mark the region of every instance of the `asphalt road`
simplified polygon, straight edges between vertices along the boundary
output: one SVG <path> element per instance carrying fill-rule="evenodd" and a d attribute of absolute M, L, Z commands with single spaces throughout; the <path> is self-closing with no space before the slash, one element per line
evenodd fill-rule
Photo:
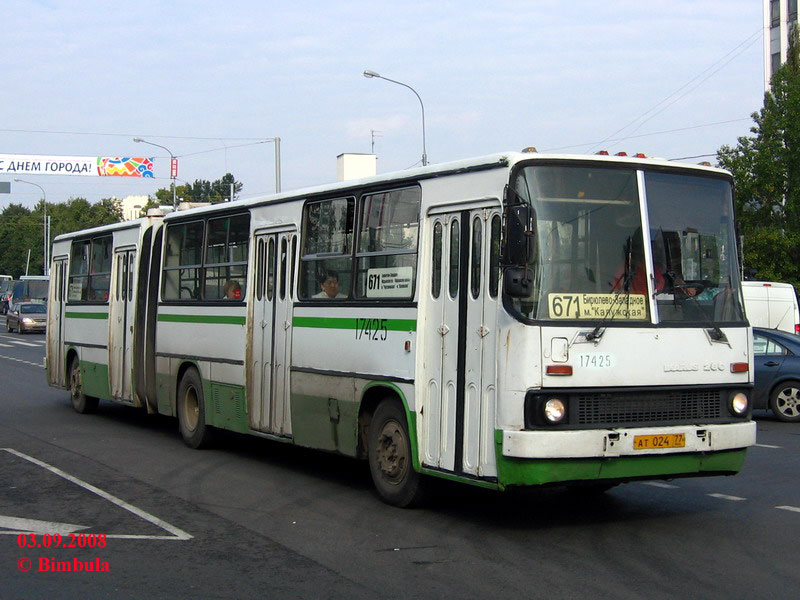
<path fill-rule="evenodd" d="M 800 426 L 778 422 L 767 413 L 758 415 L 758 446 L 750 450 L 745 468 L 738 476 L 626 484 L 596 498 L 578 498 L 557 488 L 505 495 L 458 485 L 442 486 L 433 502 L 424 509 L 402 510 L 383 505 L 373 493 L 366 464 L 246 436 L 224 435 L 213 450 L 194 451 L 183 446 L 174 420 L 103 402 L 97 415 L 79 415 L 72 410 L 67 392 L 47 387 L 43 371 L 44 335 L 5 334 L 4 323 L 0 327 L 0 598 L 515 598 L 796 598 L 800 583 L 797 559 L 800 511 Z M 54 548 L 55 538 L 40 533 L 33 541 L 13 533 L 17 519 L 62 532 L 62 547 Z M 54 572 L 41 569 L 59 563 L 107 568 L 104 572 Z"/>

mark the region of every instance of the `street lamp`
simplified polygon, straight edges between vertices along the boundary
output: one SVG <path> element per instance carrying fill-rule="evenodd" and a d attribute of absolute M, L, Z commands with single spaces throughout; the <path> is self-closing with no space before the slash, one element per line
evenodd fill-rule
<path fill-rule="evenodd" d="M 17 178 L 13 181 L 32 185 L 39 188 L 42 192 L 43 210 L 43 273 L 45 276 L 49 276 L 49 260 L 50 256 L 49 241 L 49 230 L 46 203 L 46 193 L 43 187 L 38 184 Z"/>
<path fill-rule="evenodd" d="M 135 136 L 132 140 L 137 143 L 144 143 L 161 148 L 167 151 L 171 158 L 171 163 L 170 167 L 172 183 L 173 197 L 173 209 L 177 209 L 176 188 L 176 181 L 175 183 L 176 175 L 176 158 L 169 149 L 162 145 L 151 142 Z"/>
<path fill-rule="evenodd" d="M 422 161 L 423 166 L 427 166 L 427 159 L 425 139 L 425 116 L 424 105 L 418 93 L 410 86 L 404 83 L 383 76 L 371 70 L 364 70 L 363 75 L 368 78 L 378 78 L 406 87 L 414 93 L 420 102 L 422 113 L 422 142 L 423 146 Z"/>

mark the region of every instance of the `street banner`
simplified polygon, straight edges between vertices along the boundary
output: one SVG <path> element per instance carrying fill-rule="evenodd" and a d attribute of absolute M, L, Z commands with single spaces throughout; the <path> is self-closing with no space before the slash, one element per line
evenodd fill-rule
<path fill-rule="evenodd" d="M 0 154 L 0 174 L 13 175 L 64 175 L 97 176 L 154 177 L 153 166 L 154 158 L 138 157 L 88 157 L 66 156 L 24 155 Z"/>

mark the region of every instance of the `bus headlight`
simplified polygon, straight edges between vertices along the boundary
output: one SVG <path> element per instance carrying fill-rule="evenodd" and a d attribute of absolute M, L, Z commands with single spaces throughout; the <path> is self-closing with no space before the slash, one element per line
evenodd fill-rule
<path fill-rule="evenodd" d="M 566 404 L 561 398 L 548 398 L 542 405 L 542 412 L 545 422 L 552 424 L 557 424 L 563 422 L 566 416 Z"/>
<path fill-rule="evenodd" d="M 749 397 L 743 392 L 739 391 L 732 394 L 729 399 L 729 403 L 728 407 L 730 412 L 735 416 L 743 416 L 747 414 L 749 407 Z"/>

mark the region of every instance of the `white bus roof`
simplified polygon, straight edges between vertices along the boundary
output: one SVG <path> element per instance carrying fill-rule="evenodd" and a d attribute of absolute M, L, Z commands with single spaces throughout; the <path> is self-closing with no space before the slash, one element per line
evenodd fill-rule
<path fill-rule="evenodd" d="M 702 171 L 719 175 L 729 174 L 725 170 L 708 166 L 670 161 L 665 159 L 602 155 L 549 154 L 530 152 L 507 152 L 443 163 L 356 179 L 297 189 L 269 195 L 169 213 L 163 218 L 167 221 L 183 217 L 188 214 L 195 215 L 218 211 L 224 207 L 242 209 L 267 203 L 276 203 L 286 200 L 349 189 L 354 187 L 420 178 L 435 177 L 439 174 L 456 173 L 463 171 L 498 168 L 509 168 L 522 161 L 578 161 L 600 163 L 623 164 L 634 166 L 653 167 Z"/>

